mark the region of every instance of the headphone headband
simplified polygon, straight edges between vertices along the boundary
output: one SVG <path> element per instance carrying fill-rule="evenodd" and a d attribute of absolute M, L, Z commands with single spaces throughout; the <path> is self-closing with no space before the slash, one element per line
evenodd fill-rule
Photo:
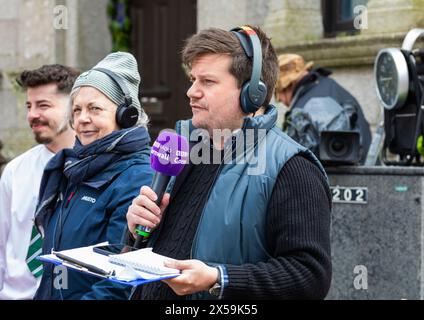
<path fill-rule="evenodd" d="M 239 40 L 244 51 L 247 57 L 252 60 L 252 71 L 247 92 L 249 97 L 253 104 L 258 105 L 258 109 L 263 102 L 264 102 L 265 98 L 263 91 L 264 85 L 261 81 L 262 65 L 262 50 L 261 43 L 257 34 L 253 28 L 246 26 L 242 26 L 231 29 L 230 31 L 234 33 Z"/>
<path fill-rule="evenodd" d="M 120 77 L 110 70 L 102 68 L 95 68 L 92 70 L 96 70 L 106 74 L 119 86 L 124 95 L 124 100 L 126 105 L 129 106 L 132 104 L 132 99 L 128 90 L 128 89 Z"/>
<path fill-rule="evenodd" d="M 120 128 L 128 128 L 136 125 L 139 117 L 139 112 L 137 108 L 132 105 L 132 99 L 129 91 L 127 87 L 121 78 L 116 74 L 110 70 L 102 68 L 95 68 L 92 70 L 96 70 L 105 74 L 109 76 L 120 88 L 124 95 L 124 103 L 119 105 L 116 111 L 116 115 L 115 117 L 116 121 Z"/>

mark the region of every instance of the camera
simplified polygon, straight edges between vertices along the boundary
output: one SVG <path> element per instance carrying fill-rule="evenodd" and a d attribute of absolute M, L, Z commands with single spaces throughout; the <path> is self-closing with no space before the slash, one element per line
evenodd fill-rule
<path fill-rule="evenodd" d="M 328 165 L 342 165 L 340 164 L 354 165 L 359 163 L 361 154 L 360 143 L 360 134 L 356 131 L 321 131 L 320 136 L 319 151 L 319 158 L 323 164 Z"/>
<path fill-rule="evenodd" d="M 286 131 L 288 135 L 305 147 L 311 150 L 324 165 L 353 165 L 360 164 L 362 153 L 361 136 L 358 124 L 358 116 L 356 107 L 353 101 L 346 100 L 344 103 L 340 104 L 331 97 L 314 97 L 309 100 L 302 109 L 293 110 L 288 117 Z"/>

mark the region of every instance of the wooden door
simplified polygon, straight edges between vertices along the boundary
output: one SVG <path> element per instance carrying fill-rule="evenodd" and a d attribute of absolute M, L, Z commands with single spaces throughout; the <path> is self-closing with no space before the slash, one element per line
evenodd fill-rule
<path fill-rule="evenodd" d="M 159 131 L 165 128 L 174 128 L 176 120 L 191 118 L 191 113 L 186 92 L 190 84 L 183 70 L 180 53 L 185 39 L 196 31 L 196 0 L 134 0 L 129 2 L 132 22 L 132 50 L 139 64 L 139 71 L 141 76 L 140 95 L 142 104 L 150 119 L 150 132 L 152 139 L 155 139 Z"/>

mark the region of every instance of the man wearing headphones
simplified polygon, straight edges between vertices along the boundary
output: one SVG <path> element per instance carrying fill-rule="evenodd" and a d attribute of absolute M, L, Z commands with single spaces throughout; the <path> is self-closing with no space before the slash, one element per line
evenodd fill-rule
<path fill-rule="evenodd" d="M 188 67 L 192 84 L 187 93 L 193 113 L 192 120 L 177 123 L 177 131 L 191 138 L 190 163 L 169 187 L 171 193 L 165 194 L 159 207 L 155 204 L 156 194 L 148 187 L 143 187 L 138 197 L 134 199 L 127 213 L 128 228 L 130 232 L 128 243 L 134 241 L 136 224 L 153 228 L 151 239 L 145 242 L 156 252 L 174 258 L 165 265 L 181 270 L 181 276 L 141 286 L 133 293 L 132 299 L 236 299 L 320 299 L 326 297 L 331 279 L 330 224 L 331 199 L 325 172 L 313 154 L 289 138 L 276 127 L 277 112 L 275 107 L 269 104 L 278 75 L 278 61 L 273 47 L 263 31 L 256 27 L 246 26 L 229 31 L 213 28 L 203 30 L 188 39 L 182 53 L 184 64 Z M 255 165 L 242 157 L 252 151 L 259 154 L 259 161 L 263 168 L 261 172 L 249 171 Z M 195 149 L 211 155 L 220 154 L 219 161 L 195 161 Z M 254 143 L 248 143 L 249 129 L 255 133 Z M 215 134 L 226 130 L 232 132 L 230 136 Z M 202 134 L 193 134 L 198 129 L 203 129 Z"/>

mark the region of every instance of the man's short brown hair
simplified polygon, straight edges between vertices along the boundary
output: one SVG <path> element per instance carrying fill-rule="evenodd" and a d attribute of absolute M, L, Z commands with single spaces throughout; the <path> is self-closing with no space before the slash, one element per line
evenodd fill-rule
<path fill-rule="evenodd" d="M 238 38 L 232 32 L 216 28 L 210 28 L 201 31 L 193 35 L 186 40 L 182 53 L 182 58 L 184 65 L 190 69 L 193 62 L 202 55 L 207 54 L 229 54 L 232 58 L 232 63 L 229 71 L 238 81 L 239 89 L 244 83 L 250 79 L 252 70 L 252 60 L 247 57 Z M 267 88 L 267 96 L 264 103 L 264 107 L 268 105 L 271 99 L 277 80 L 279 71 L 278 66 L 278 59 L 270 40 L 262 30 L 258 27 L 248 26 L 254 29 L 258 36 L 262 47 L 262 60 L 263 58 L 261 79 L 265 84 Z"/>
<path fill-rule="evenodd" d="M 19 85 L 24 89 L 26 89 L 53 83 L 57 84 L 57 89 L 59 93 L 69 94 L 77 77 L 80 75 L 80 71 L 74 68 L 69 67 L 58 64 L 52 64 L 50 65 L 44 65 L 38 69 L 32 70 L 25 70 L 18 76 L 16 80 Z"/>

